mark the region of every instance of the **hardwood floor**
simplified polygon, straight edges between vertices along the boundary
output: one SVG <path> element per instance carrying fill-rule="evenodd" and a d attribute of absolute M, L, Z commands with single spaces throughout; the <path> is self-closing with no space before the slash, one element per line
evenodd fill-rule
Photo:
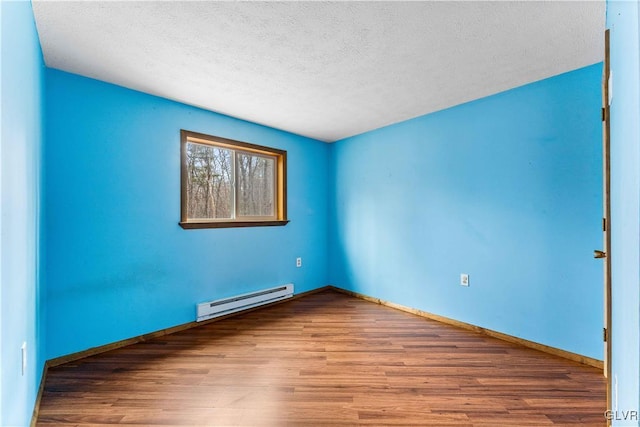
<path fill-rule="evenodd" d="M 223 426 L 416 425 L 484 426 L 605 425 L 605 380 L 600 370 L 328 290 L 292 301 L 49 369 L 41 402 L 37 426 L 66 425 L 82 426 L 95 425 L 167 426 L 173 425 Z"/>

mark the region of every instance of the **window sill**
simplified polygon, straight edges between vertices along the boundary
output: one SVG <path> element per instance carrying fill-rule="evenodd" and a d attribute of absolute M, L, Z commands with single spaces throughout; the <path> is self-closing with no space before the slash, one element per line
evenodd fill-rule
<path fill-rule="evenodd" d="M 199 222 L 195 221 L 179 222 L 179 225 L 184 229 L 195 229 L 218 228 L 250 227 L 277 226 L 285 226 L 290 220 L 275 220 L 273 221 L 203 221 Z"/>

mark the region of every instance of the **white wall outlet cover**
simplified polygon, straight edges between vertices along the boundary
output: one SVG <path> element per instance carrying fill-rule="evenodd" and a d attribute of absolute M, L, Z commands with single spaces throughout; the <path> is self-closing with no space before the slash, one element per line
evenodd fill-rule
<path fill-rule="evenodd" d="M 22 364 L 21 365 L 21 373 L 24 377 L 26 371 L 27 363 L 27 343 L 23 342 L 21 349 Z"/>
<path fill-rule="evenodd" d="M 467 274 L 461 274 L 460 277 L 460 285 L 465 286 L 469 286 L 469 275 Z"/>

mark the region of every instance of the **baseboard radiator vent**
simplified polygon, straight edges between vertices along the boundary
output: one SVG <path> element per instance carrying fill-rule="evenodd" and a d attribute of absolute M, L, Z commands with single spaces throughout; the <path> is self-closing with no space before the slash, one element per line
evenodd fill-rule
<path fill-rule="evenodd" d="M 289 298 L 293 296 L 294 288 L 294 284 L 288 284 L 276 287 L 222 299 L 203 303 L 197 304 L 197 320 L 198 322 L 233 313 L 262 305 Z"/>

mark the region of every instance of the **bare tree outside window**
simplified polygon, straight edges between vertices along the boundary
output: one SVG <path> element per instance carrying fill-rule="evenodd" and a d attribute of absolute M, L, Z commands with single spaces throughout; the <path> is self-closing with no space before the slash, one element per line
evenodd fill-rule
<path fill-rule="evenodd" d="M 238 169 L 237 173 L 238 181 L 238 203 L 239 215 L 244 216 L 274 216 L 274 167 L 275 159 L 261 156 L 244 154 L 238 154 Z"/>
<path fill-rule="evenodd" d="M 184 228 L 210 228 L 267 225 L 285 225 L 288 221 L 286 217 L 286 151 L 181 130 L 182 159 L 181 172 L 181 218 L 180 225 Z"/>
<path fill-rule="evenodd" d="M 188 183 L 187 187 L 188 213 L 189 218 L 232 218 L 232 198 L 233 192 L 232 169 L 232 154 L 231 150 L 205 145 L 193 143 L 187 143 L 187 152 Z"/>

